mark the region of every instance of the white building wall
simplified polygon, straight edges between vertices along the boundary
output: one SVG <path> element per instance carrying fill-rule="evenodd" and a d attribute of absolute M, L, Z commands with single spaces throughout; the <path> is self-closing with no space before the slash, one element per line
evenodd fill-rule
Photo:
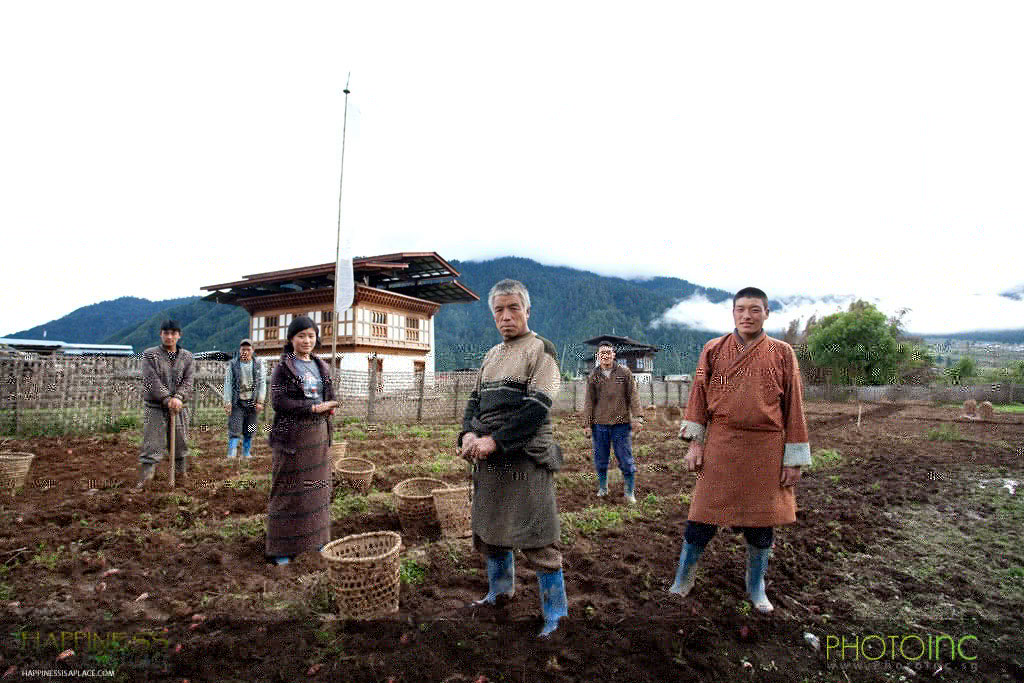
<path fill-rule="evenodd" d="M 434 324 L 434 317 L 432 316 L 428 319 L 429 331 L 430 348 L 425 360 L 425 385 L 429 387 L 434 387 L 435 361 L 435 354 L 436 342 Z"/>

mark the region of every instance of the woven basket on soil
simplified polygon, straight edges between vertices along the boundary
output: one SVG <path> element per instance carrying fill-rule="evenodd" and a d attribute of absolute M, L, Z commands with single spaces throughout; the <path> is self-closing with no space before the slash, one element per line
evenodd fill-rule
<path fill-rule="evenodd" d="M 458 538 L 471 536 L 471 510 L 472 486 L 466 486 L 440 489 L 433 489 L 432 494 L 439 523 L 444 536 L 450 538 Z"/>
<path fill-rule="evenodd" d="M 365 459 L 353 457 L 337 459 L 334 464 L 334 474 L 339 483 L 364 495 L 369 491 L 375 470 L 374 463 Z"/>
<path fill-rule="evenodd" d="M 399 552 L 402 538 L 397 532 L 381 531 L 347 536 L 329 543 L 321 550 L 321 555 L 327 560 L 329 581 L 337 606 L 339 615 L 345 618 L 361 619 L 399 611 L 400 567 Z"/>
<path fill-rule="evenodd" d="M 0 453 L 0 489 L 16 489 L 24 485 L 34 454 L 19 452 Z"/>
<path fill-rule="evenodd" d="M 444 489 L 449 487 L 446 483 L 437 479 L 420 477 L 405 480 L 396 485 L 393 490 L 396 501 L 396 505 L 403 532 L 412 535 L 422 533 L 426 528 L 438 522 L 432 491 L 436 489 Z"/>

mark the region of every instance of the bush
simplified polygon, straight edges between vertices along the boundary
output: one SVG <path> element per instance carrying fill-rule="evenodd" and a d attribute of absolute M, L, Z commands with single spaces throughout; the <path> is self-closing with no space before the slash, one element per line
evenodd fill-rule
<path fill-rule="evenodd" d="M 936 428 L 932 428 L 927 431 L 927 439 L 934 441 L 944 441 L 948 442 L 964 440 L 956 425 L 948 424 Z"/>
<path fill-rule="evenodd" d="M 421 565 L 411 558 L 406 558 L 401 561 L 400 568 L 400 582 L 407 584 L 416 584 L 422 582 L 426 575 L 426 568 Z"/>
<path fill-rule="evenodd" d="M 834 449 L 818 449 L 811 454 L 811 463 L 806 467 L 810 471 L 830 468 L 839 465 L 842 459 L 840 453 Z"/>

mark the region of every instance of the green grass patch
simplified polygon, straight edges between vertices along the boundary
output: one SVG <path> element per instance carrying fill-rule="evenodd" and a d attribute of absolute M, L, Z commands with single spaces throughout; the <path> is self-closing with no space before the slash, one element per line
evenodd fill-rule
<path fill-rule="evenodd" d="M 431 431 L 427 428 L 423 426 L 419 425 L 414 425 L 408 428 L 407 433 L 411 436 L 417 438 L 431 438 Z"/>
<path fill-rule="evenodd" d="M 592 506 L 576 512 L 562 513 L 561 520 L 563 525 L 585 535 L 594 535 L 603 530 L 620 527 L 624 519 L 624 509 L 607 506 Z"/>
<path fill-rule="evenodd" d="M 837 466 L 841 463 L 842 459 L 841 455 L 836 449 L 818 449 L 811 454 L 811 462 L 806 468 L 812 471 L 821 469 L 825 469 Z"/>
<path fill-rule="evenodd" d="M 569 490 L 574 490 L 586 488 L 594 488 L 596 491 L 596 475 L 592 472 L 561 472 L 554 475 L 556 486 Z"/>
<path fill-rule="evenodd" d="M 369 502 L 366 496 L 359 495 L 345 490 L 339 490 L 331 504 L 331 519 L 340 519 L 355 514 L 365 514 L 369 509 Z"/>
<path fill-rule="evenodd" d="M 426 567 L 420 564 L 416 561 L 410 558 L 401 559 L 400 570 L 400 581 L 408 585 L 421 583 L 426 578 Z"/>
<path fill-rule="evenodd" d="M 926 435 L 927 439 L 933 441 L 943 441 L 948 442 L 964 440 L 965 437 L 961 434 L 957 426 L 952 424 L 946 424 L 939 427 L 934 427 L 927 430 Z"/>
<path fill-rule="evenodd" d="M 266 532 L 266 514 L 261 514 L 248 519 L 226 522 L 219 528 L 217 533 L 226 540 L 233 540 L 247 538 L 257 539 L 265 536 Z"/>
<path fill-rule="evenodd" d="M 1018 403 L 995 405 L 993 409 L 997 412 L 1016 414 L 1024 413 L 1024 404 Z"/>
<path fill-rule="evenodd" d="M 61 545 L 56 550 L 50 551 L 46 550 L 46 544 L 41 542 L 37 548 L 38 552 L 32 557 L 32 563 L 42 566 L 52 571 L 56 568 L 65 546 Z"/>
<path fill-rule="evenodd" d="M 364 441 L 368 439 L 368 435 L 366 431 L 358 427 L 348 429 L 343 432 L 343 438 L 347 440 Z"/>
<path fill-rule="evenodd" d="M 394 495 L 390 492 L 384 492 L 371 489 L 370 493 L 367 494 L 366 499 L 369 504 L 384 511 L 393 513 L 397 511 Z"/>
<path fill-rule="evenodd" d="M 12 585 L 7 583 L 0 583 L 0 601 L 8 601 L 13 599 L 14 595 L 14 589 Z"/>
<path fill-rule="evenodd" d="M 454 456 L 443 454 L 439 454 L 434 460 L 427 463 L 426 467 L 429 472 L 436 474 L 440 474 L 453 469 L 461 469 L 461 466 L 456 463 Z"/>

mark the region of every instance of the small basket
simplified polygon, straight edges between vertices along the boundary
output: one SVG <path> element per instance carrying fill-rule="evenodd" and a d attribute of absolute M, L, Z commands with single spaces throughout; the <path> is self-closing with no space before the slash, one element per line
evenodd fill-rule
<path fill-rule="evenodd" d="M 445 489 L 449 487 L 443 480 L 422 477 L 408 479 L 398 483 L 392 491 L 396 499 L 396 506 L 403 531 L 410 535 L 421 534 L 430 526 L 438 523 L 432 491 L 436 489 Z"/>
<path fill-rule="evenodd" d="M 10 489 L 13 496 L 13 491 L 25 484 L 31 463 L 35 455 L 22 452 L 6 452 L 0 454 L 0 489 Z"/>
<path fill-rule="evenodd" d="M 378 615 L 397 612 L 399 607 L 400 577 L 400 566 L 399 553 L 401 545 L 401 537 L 397 532 L 380 531 L 347 536 L 326 544 L 320 552 L 328 563 L 328 580 L 334 595 L 339 615 L 344 618 L 363 619 Z"/>
<path fill-rule="evenodd" d="M 374 462 L 361 458 L 348 457 L 335 460 L 334 465 L 334 472 L 340 484 L 357 491 L 361 494 L 365 494 L 369 491 L 375 470 Z"/>
<path fill-rule="evenodd" d="M 441 489 L 433 489 L 432 494 L 437 516 L 443 535 L 448 538 L 462 538 L 471 536 L 472 487 L 471 485 Z"/>

